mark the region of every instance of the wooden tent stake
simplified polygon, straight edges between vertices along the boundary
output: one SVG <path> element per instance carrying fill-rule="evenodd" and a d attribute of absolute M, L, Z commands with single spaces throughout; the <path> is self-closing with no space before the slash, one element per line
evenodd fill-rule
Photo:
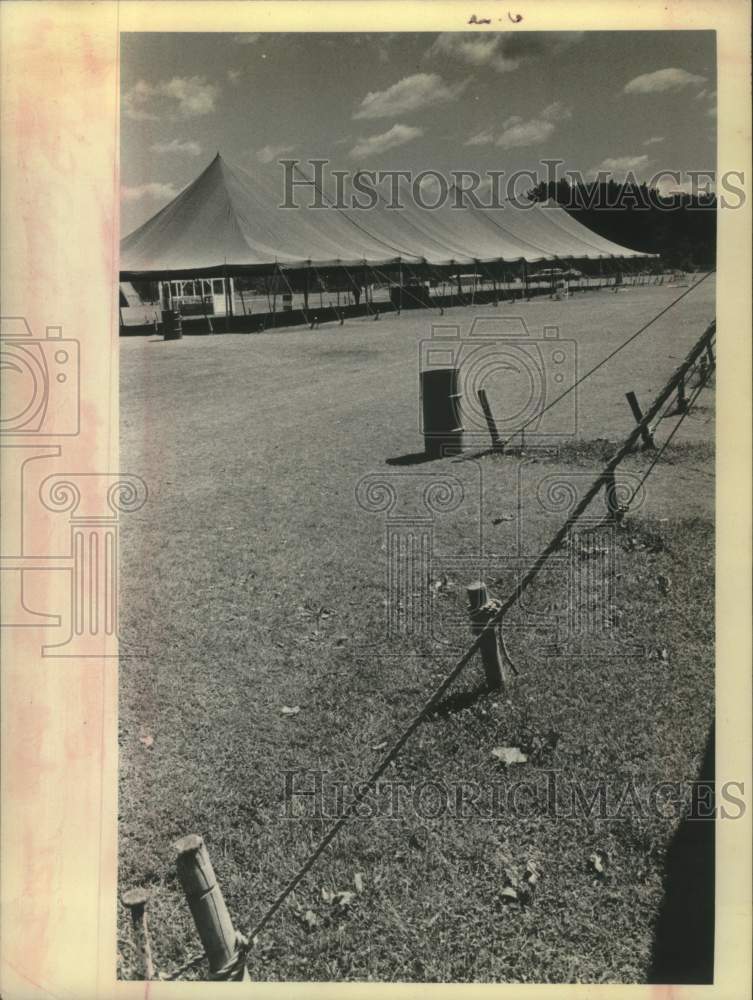
<path fill-rule="evenodd" d="M 250 980 L 244 962 L 239 962 L 238 938 L 216 877 L 203 839 L 197 835 L 189 835 L 176 842 L 178 875 L 194 920 L 196 928 L 208 958 L 210 971 L 216 979 Z"/>
<path fill-rule="evenodd" d="M 150 981 L 154 979 L 154 971 L 147 923 L 146 906 L 149 896 L 148 892 L 141 887 L 126 891 L 121 897 L 123 905 L 130 911 L 133 930 L 139 949 L 142 965 L 142 970 L 145 981 Z"/>
<path fill-rule="evenodd" d="M 635 393 L 632 391 L 626 392 L 626 397 L 637 424 L 641 424 L 643 420 L 643 415 Z M 651 432 L 648 426 L 641 426 L 641 435 L 644 449 L 650 449 L 655 448 L 655 443 Z"/>
<path fill-rule="evenodd" d="M 485 672 L 487 685 L 491 691 L 501 688 L 504 683 L 503 663 L 501 658 L 496 628 L 483 629 L 497 611 L 497 606 L 490 602 L 486 585 L 481 581 L 476 581 L 466 588 L 469 601 L 469 612 L 472 626 L 473 634 L 477 636 L 483 633 L 480 651 Z"/>

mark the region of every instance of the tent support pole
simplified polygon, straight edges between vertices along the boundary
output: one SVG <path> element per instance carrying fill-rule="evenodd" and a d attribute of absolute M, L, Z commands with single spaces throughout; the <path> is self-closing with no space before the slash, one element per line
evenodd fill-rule
<path fill-rule="evenodd" d="M 207 325 L 207 332 L 213 334 L 214 332 L 211 322 L 207 312 L 206 301 L 203 291 L 203 279 L 198 279 L 200 284 L 202 309 L 205 321 Z"/>
<path fill-rule="evenodd" d="M 227 268 L 225 268 L 224 271 L 224 282 L 223 280 L 225 295 L 225 332 L 229 332 L 229 325 L 231 310 L 232 309 Z"/>
<path fill-rule="evenodd" d="M 367 268 L 365 260 L 364 261 L 362 271 L 362 284 L 364 296 L 364 304 L 366 308 L 367 315 L 372 316 L 372 311 L 369 302 L 369 292 Z"/>
<path fill-rule="evenodd" d="M 285 283 L 291 296 L 291 307 L 292 305 L 293 289 L 283 269 L 278 264 L 277 267 L 280 276 Z M 307 325 L 311 326 L 312 325 L 309 319 L 308 310 L 305 308 L 301 310 Z"/>

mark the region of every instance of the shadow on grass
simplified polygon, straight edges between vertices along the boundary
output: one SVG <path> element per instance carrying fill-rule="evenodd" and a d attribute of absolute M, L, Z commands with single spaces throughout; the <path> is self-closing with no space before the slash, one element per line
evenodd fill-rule
<path fill-rule="evenodd" d="M 715 820 L 685 817 L 682 821 L 667 851 L 665 874 L 665 897 L 656 923 L 649 982 L 657 984 L 712 984 L 714 975 L 715 865 Z M 715 731 L 712 723 L 694 795 L 693 812 L 703 815 L 717 802 L 710 803 L 708 795 L 701 799 L 702 791 L 714 790 L 715 762 Z"/>
<path fill-rule="evenodd" d="M 428 455 L 425 451 L 412 453 L 396 457 L 386 459 L 386 464 L 393 466 L 407 466 L 421 464 L 435 460 L 435 456 Z"/>
<path fill-rule="evenodd" d="M 471 690 L 460 691 L 448 696 L 441 701 L 429 718 L 436 719 L 445 718 L 453 713 L 461 711 L 475 703 L 482 695 L 488 693 L 489 689 L 488 685 L 484 681 Z"/>

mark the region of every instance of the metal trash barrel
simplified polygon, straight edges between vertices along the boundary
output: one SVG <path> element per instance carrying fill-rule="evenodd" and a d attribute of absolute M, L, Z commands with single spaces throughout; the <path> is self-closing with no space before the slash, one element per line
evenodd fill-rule
<path fill-rule="evenodd" d="M 182 326 L 182 319 L 180 313 L 176 311 L 163 309 L 162 314 L 164 340 L 170 340 L 181 339 L 183 335 Z"/>
<path fill-rule="evenodd" d="M 422 371 L 420 375 L 420 385 L 425 451 L 428 457 L 436 458 L 458 454 L 462 451 L 461 396 L 458 390 L 459 384 L 459 370 L 455 368 L 442 368 Z"/>

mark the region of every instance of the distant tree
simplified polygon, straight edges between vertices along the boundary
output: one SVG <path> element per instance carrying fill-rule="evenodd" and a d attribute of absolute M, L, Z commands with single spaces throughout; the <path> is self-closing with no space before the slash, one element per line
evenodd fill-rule
<path fill-rule="evenodd" d="M 603 237 L 635 250 L 660 254 L 665 266 L 691 270 L 708 270 L 716 264 L 716 199 L 714 195 L 677 193 L 666 196 L 642 183 L 619 183 L 612 178 L 590 183 L 572 184 L 564 177 L 557 181 L 541 182 L 527 193 L 533 201 L 553 200 L 580 222 Z"/>

